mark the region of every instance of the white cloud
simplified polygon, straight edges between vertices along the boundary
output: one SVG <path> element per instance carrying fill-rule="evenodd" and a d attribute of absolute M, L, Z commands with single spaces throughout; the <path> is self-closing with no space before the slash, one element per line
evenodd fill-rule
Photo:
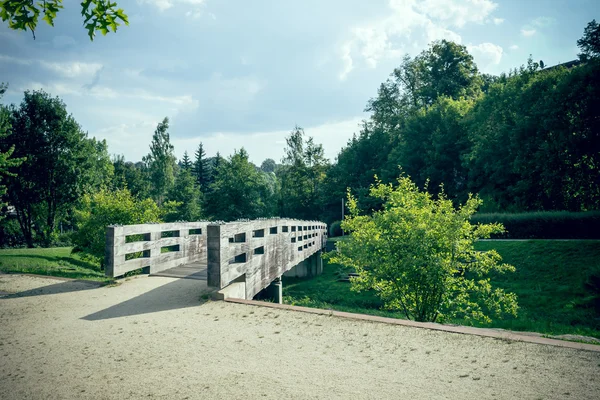
<path fill-rule="evenodd" d="M 70 62 L 48 62 L 43 60 L 38 62 L 45 68 L 65 77 L 71 78 L 78 77 L 85 77 L 94 75 L 102 68 L 102 64 L 96 63 Z"/>
<path fill-rule="evenodd" d="M 519 46 L 515 44 L 514 44 L 509 47 L 511 50 L 515 50 L 519 49 Z"/>
<path fill-rule="evenodd" d="M 424 0 L 415 5 L 416 10 L 423 13 L 432 19 L 440 21 L 447 22 L 452 26 L 461 28 L 466 24 L 470 22 L 483 23 L 488 16 L 497 8 L 497 4 L 489 0 Z"/>
<path fill-rule="evenodd" d="M 487 42 L 488 43 L 482 43 L 478 45 L 467 45 L 468 51 L 472 54 L 474 58 L 476 63 L 481 70 L 485 72 L 490 72 L 490 68 L 494 66 L 499 64 L 502 58 L 503 54 L 503 48 L 495 44 Z"/>
<path fill-rule="evenodd" d="M 1 54 L 0 55 L 0 62 L 11 63 L 21 65 L 31 65 L 33 61 L 14 57 Z"/>
<path fill-rule="evenodd" d="M 544 27 L 549 26 L 555 23 L 555 19 L 551 17 L 547 17 L 541 16 L 542 17 L 538 17 L 533 20 L 532 19 L 531 25 L 539 27 Z"/>
<path fill-rule="evenodd" d="M 488 20 L 492 12 L 497 8 L 497 4 L 489 0 L 425 0 L 419 2 L 415 0 L 389 0 L 390 13 L 386 16 L 367 23 L 352 27 L 350 31 L 350 38 L 342 42 L 339 47 L 338 53 L 341 59 L 341 70 L 339 74 L 340 81 L 346 79 L 350 72 L 361 65 L 356 61 L 362 61 L 366 67 L 374 68 L 384 59 L 398 58 L 411 49 L 420 50 L 432 41 L 445 39 L 461 43 L 461 36 L 450 28 L 460 28 L 469 23 L 483 23 Z"/>
<path fill-rule="evenodd" d="M 521 28 L 521 34 L 526 37 L 528 37 L 533 36 L 536 32 L 536 30 L 534 29 L 523 28 L 522 30 Z"/>
<path fill-rule="evenodd" d="M 504 21 L 504 19 L 502 18 L 493 18 L 493 22 L 495 25 L 499 25 L 503 23 Z"/>

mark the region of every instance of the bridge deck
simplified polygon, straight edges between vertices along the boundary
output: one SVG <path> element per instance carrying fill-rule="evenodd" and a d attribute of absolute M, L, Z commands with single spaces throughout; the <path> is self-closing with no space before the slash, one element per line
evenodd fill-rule
<path fill-rule="evenodd" d="M 151 274 L 150 276 L 159 276 L 164 277 L 183 278 L 188 279 L 207 280 L 207 265 L 204 263 L 191 263 L 166 270 L 156 273 Z"/>

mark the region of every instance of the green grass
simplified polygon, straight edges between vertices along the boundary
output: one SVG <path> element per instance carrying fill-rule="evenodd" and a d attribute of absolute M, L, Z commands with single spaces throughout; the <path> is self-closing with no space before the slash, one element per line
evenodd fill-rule
<path fill-rule="evenodd" d="M 496 249 L 503 257 L 503 261 L 514 265 L 517 269 L 516 273 L 491 276 L 493 284 L 517 294 L 520 309 L 518 318 L 498 320 L 488 325 L 475 325 L 522 331 L 532 331 L 550 335 L 567 334 L 577 334 L 600 338 L 600 315 L 592 307 L 586 306 L 586 300 L 590 300 L 591 294 L 584 288 L 584 284 L 592 273 L 600 271 L 600 241 L 540 241 L 491 241 L 479 242 L 476 247 L 480 250 Z M 400 318 L 406 318 L 401 312 L 390 312 L 382 310 L 382 303 L 373 292 L 358 293 L 351 291 L 349 282 L 338 282 L 340 266 L 325 264 L 324 274 L 311 279 L 295 278 L 284 278 L 284 301 L 289 304 Z M 448 322 L 468 325 L 468 322 L 457 320 Z"/>
<path fill-rule="evenodd" d="M 55 276 L 104 282 L 111 282 L 112 280 L 104 275 L 99 265 L 83 259 L 77 254 L 71 254 L 71 247 L 60 247 L 56 248 L 10 249 L 0 249 L 0 271 L 7 273 L 24 273 Z"/>

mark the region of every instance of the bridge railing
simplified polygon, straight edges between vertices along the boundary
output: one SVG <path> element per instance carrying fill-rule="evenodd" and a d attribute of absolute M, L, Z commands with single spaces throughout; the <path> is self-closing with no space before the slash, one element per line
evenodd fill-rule
<path fill-rule="evenodd" d="M 207 241 L 208 285 L 221 289 L 234 282 L 245 281 L 245 298 L 252 298 L 259 292 L 284 273 L 325 247 L 327 236 L 327 225 L 322 222 L 278 218 L 247 221 L 232 222 L 219 224 L 208 224 L 207 229 Z"/>
<path fill-rule="evenodd" d="M 118 277 L 135 270 L 144 269 L 146 273 L 154 273 L 178 266 L 197 262 L 206 263 L 207 234 L 206 229 L 209 222 L 188 222 L 109 226 L 106 235 L 105 260 L 105 275 L 112 277 Z"/>

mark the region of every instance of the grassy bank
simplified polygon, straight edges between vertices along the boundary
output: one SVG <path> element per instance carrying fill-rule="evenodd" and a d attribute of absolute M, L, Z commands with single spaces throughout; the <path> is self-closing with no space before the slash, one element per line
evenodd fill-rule
<path fill-rule="evenodd" d="M 83 259 L 78 254 L 71 254 L 71 247 L 57 247 L 59 248 L 7 249 L 0 249 L 0 271 L 7 273 L 25 273 L 91 280 L 104 282 L 108 282 L 112 279 L 106 277 L 98 265 Z"/>
<path fill-rule="evenodd" d="M 600 314 L 590 305 L 591 292 L 584 287 L 592 273 L 600 271 L 600 241 L 539 241 L 484 241 L 477 244 L 477 249 L 484 250 L 495 248 L 502 256 L 504 261 L 515 266 L 517 270 L 514 274 L 496 275 L 492 277 L 493 284 L 517 294 L 520 310 L 518 318 L 494 321 L 491 325 L 479 325 L 513 330 L 530 331 L 556 335 L 563 334 L 578 334 L 600 338 Z M 356 293 L 351 291 L 349 282 L 338 282 L 338 266 L 326 264 L 324 275 L 311 279 L 284 278 L 284 294 L 287 303 L 305 306 L 401 318 L 405 318 L 402 313 L 395 313 L 382 310 L 382 303 L 373 292 Z M 460 320 L 451 322 L 462 324 L 466 323 Z"/>

